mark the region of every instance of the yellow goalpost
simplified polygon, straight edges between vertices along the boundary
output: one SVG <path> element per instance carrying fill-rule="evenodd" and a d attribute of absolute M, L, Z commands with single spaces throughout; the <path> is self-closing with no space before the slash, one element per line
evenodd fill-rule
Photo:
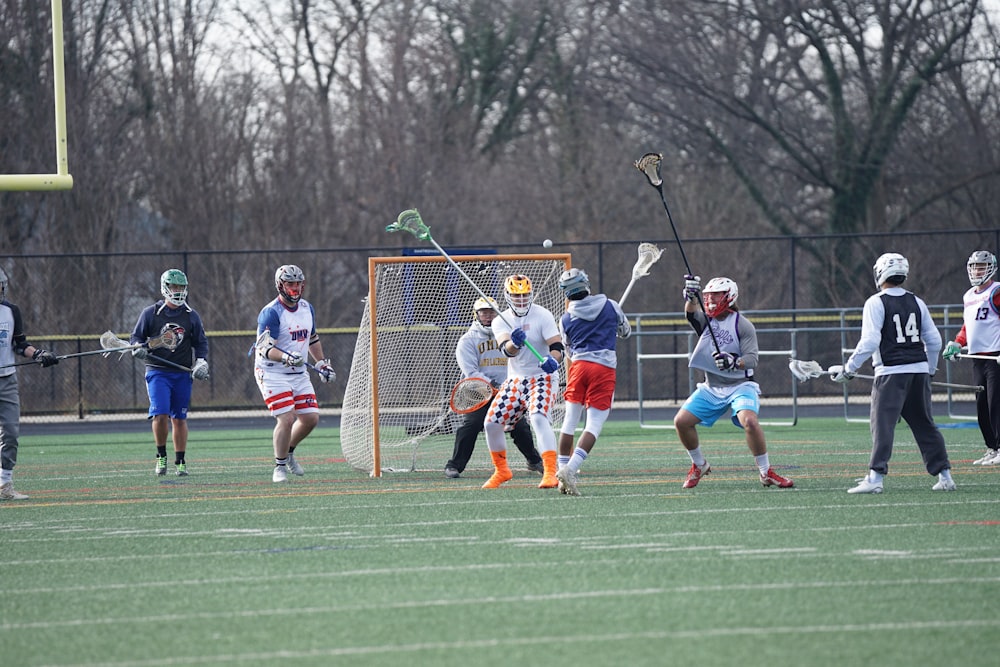
<path fill-rule="evenodd" d="M 0 174 L 0 191 L 54 191 L 71 189 L 73 185 L 73 177 L 68 173 L 64 55 L 62 9 L 62 0 L 51 0 L 52 20 L 53 72 L 55 119 L 56 155 L 56 174 Z"/>

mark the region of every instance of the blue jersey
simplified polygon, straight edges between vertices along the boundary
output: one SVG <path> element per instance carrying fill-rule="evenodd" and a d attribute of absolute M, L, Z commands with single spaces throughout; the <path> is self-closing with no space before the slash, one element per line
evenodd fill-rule
<path fill-rule="evenodd" d="M 168 332 L 172 334 L 166 338 L 169 342 L 163 346 L 150 350 L 146 362 L 146 367 L 173 372 L 184 372 L 171 365 L 160 363 L 160 358 L 189 368 L 196 358 L 208 359 L 209 346 L 203 323 L 198 313 L 186 305 L 176 308 L 169 307 L 161 300 L 143 310 L 130 337 L 130 343 L 145 343 L 151 338 L 162 336 Z"/>

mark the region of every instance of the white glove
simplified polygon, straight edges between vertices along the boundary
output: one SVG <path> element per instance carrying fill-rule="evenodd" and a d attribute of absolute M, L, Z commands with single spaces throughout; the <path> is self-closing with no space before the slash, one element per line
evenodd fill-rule
<path fill-rule="evenodd" d="M 286 352 L 282 354 L 281 361 L 285 366 L 292 367 L 300 367 L 304 365 L 305 361 L 304 357 L 300 354 L 296 352 Z"/>
<path fill-rule="evenodd" d="M 145 360 L 149 356 L 149 352 L 147 348 L 143 347 L 137 347 L 132 350 L 131 354 L 135 358 L 141 360 Z"/>
<path fill-rule="evenodd" d="M 830 367 L 827 372 L 831 374 L 831 379 L 835 382 L 842 383 L 846 383 L 855 377 L 855 373 L 846 372 L 844 365 L 836 365 Z"/>
<path fill-rule="evenodd" d="M 683 295 L 686 300 L 693 303 L 697 303 L 701 288 L 700 277 L 689 274 L 684 275 L 685 281 L 685 286 L 683 291 Z"/>
<path fill-rule="evenodd" d="M 210 375 L 208 363 L 204 358 L 198 358 L 193 366 L 191 375 L 194 379 L 201 380 L 207 380 Z"/>
<path fill-rule="evenodd" d="M 337 378 L 329 359 L 325 359 L 318 362 L 315 367 L 319 375 L 320 380 L 324 383 L 328 383 L 332 382 Z"/>
<path fill-rule="evenodd" d="M 724 371 L 733 370 L 737 370 L 736 365 L 738 358 L 736 354 L 725 352 L 718 352 L 712 355 L 718 369 Z"/>

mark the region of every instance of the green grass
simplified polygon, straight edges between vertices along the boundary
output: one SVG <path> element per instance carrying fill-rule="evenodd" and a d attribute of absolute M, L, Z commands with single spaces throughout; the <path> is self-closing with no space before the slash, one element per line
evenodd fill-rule
<path fill-rule="evenodd" d="M 867 425 L 814 418 L 792 428 L 767 428 L 773 466 L 797 482 L 792 491 L 761 488 L 740 433 L 724 423 L 700 432 L 713 472 L 693 491 L 679 487 L 690 464 L 672 431 L 639 429 L 634 423 L 610 422 L 582 473 L 579 499 L 536 488 L 538 477 L 522 473 L 500 491 L 481 491 L 484 472 L 449 481 L 440 473 L 395 474 L 371 480 L 343 463 L 335 429 L 321 429 L 299 450 L 307 475 L 280 486 L 270 482 L 269 431 L 210 431 L 192 421 L 187 478 L 155 478 L 149 434 L 23 436 L 16 482 L 31 500 L 0 503 L 3 578 L 0 611 L 0 665 L 73 665 L 566 665 L 996 665 L 1000 640 L 1000 470 L 969 465 L 982 452 L 977 428 L 945 429 L 958 492 L 934 493 L 908 430 L 901 425 L 884 495 L 854 496 L 844 493 L 866 469 L 870 443 Z"/>

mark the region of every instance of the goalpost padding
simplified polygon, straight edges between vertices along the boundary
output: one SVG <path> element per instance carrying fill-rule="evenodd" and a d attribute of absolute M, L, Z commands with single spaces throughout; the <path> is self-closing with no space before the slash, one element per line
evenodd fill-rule
<path fill-rule="evenodd" d="M 479 295 L 442 256 L 369 257 L 369 289 L 344 398 L 340 432 L 343 455 L 352 467 L 376 477 L 386 472 L 443 470 L 454 448 L 454 430 L 462 418 L 448 408 L 451 389 L 461 376 L 454 354 L 457 342 L 473 321 L 473 303 Z M 502 292 L 504 278 L 513 274 L 526 274 L 532 281 L 534 302 L 550 310 L 558 321 L 565 309 L 565 298 L 558 286 L 559 276 L 572 265 L 570 254 L 455 256 L 451 257 L 484 293 L 497 299 L 503 311 L 507 306 Z M 481 433 L 467 470 L 492 469 L 484 437 Z M 562 388 L 565 384 L 565 367 L 561 364 L 558 396 L 551 411 L 554 428 L 560 427 L 563 414 Z M 515 469 L 526 466 L 522 455 L 508 438 L 509 461 Z"/>

